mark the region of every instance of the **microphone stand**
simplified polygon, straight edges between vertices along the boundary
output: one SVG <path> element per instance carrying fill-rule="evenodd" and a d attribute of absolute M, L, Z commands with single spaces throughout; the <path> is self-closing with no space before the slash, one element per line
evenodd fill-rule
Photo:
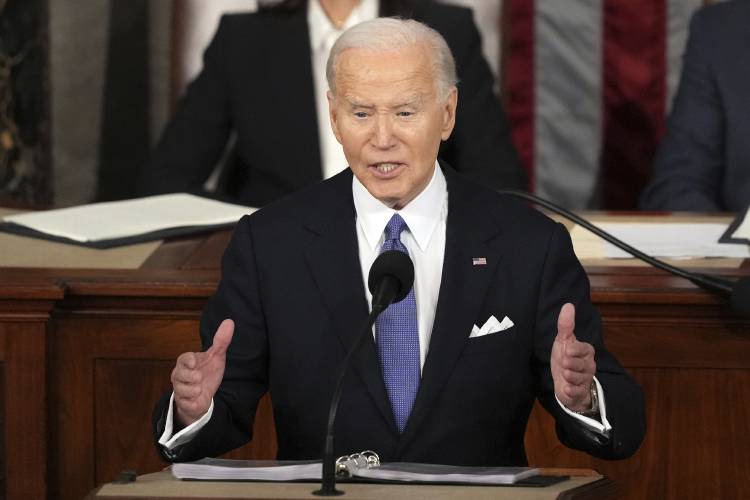
<path fill-rule="evenodd" d="M 336 477 L 334 453 L 334 424 L 346 373 L 353 355 L 372 331 L 372 327 L 378 315 L 386 309 L 390 302 L 384 305 L 373 301 L 372 310 L 365 324 L 359 334 L 355 343 L 346 355 L 344 359 L 333 396 L 329 412 L 323 455 L 323 463 L 321 488 L 312 493 L 318 496 L 335 496 L 344 495 L 343 491 L 336 489 Z"/>

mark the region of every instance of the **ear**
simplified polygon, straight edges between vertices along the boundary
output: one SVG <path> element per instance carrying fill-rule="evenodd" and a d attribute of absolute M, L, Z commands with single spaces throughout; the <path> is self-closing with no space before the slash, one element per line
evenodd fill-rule
<path fill-rule="evenodd" d="M 443 105 L 443 124 L 441 137 L 443 141 L 447 140 L 450 136 L 455 125 L 456 111 L 458 95 L 458 89 L 453 85 Z"/>
<path fill-rule="evenodd" d="M 329 108 L 329 116 L 332 130 L 334 135 L 339 143 L 342 143 L 341 137 L 339 132 L 338 123 L 338 111 L 336 108 L 336 99 L 332 92 L 328 90 L 326 95 L 327 95 L 328 104 Z"/>

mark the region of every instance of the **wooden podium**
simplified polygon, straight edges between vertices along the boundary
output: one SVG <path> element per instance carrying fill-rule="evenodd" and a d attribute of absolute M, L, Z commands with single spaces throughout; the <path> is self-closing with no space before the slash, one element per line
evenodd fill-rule
<path fill-rule="evenodd" d="M 344 495 L 336 497 L 321 497 L 311 494 L 319 486 L 314 483 L 214 482 L 175 480 L 167 470 L 138 477 L 135 482 L 127 484 L 106 484 L 91 493 L 85 500 L 161 500 L 184 499 L 219 500 L 227 499 L 300 500 L 311 500 L 329 498 L 368 500 L 458 500 L 462 499 L 471 500 L 605 500 L 616 497 L 617 491 L 613 482 L 590 470 L 555 471 L 570 476 L 568 480 L 545 487 L 481 486 L 339 483 L 336 488 L 345 491 Z"/>
<path fill-rule="evenodd" d="M 38 240 L 0 241 L 0 427 L 0 497 L 79 500 L 95 487 L 113 480 L 122 469 L 133 469 L 144 475 L 164 468 L 154 449 L 150 426 L 151 409 L 160 394 L 170 386 L 169 374 L 179 353 L 199 348 L 198 321 L 205 301 L 213 292 L 219 278 L 218 263 L 230 233 L 226 231 L 165 242 L 152 248 L 126 249 L 76 259 L 77 252 L 61 244 L 51 249 Z M 652 269 L 626 263 L 584 262 L 592 284 L 592 299 L 603 316 L 606 345 L 644 388 L 648 427 L 644 444 L 632 459 L 616 462 L 602 461 L 566 448 L 557 440 L 552 419 L 540 408 L 533 410 L 525 441 L 531 465 L 539 467 L 574 467 L 594 469 L 617 482 L 626 498 L 742 498 L 750 489 L 750 320 L 736 317 L 721 300 L 686 281 Z M 253 443 L 229 454 L 230 458 L 274 458 L 275 438 L 270 401 L 264 397 L 256 419 Z M 737 262 L 712 260 L 695 262 L 704 271 L 729 276 L 747 276 L 750 268 Z M 13 260 L 29 259 L 28 267 L 9 267 Z M 139 260 L 130 254 L 145 252 Z M 81 261 L 92 268 L 80 269 Z"/>

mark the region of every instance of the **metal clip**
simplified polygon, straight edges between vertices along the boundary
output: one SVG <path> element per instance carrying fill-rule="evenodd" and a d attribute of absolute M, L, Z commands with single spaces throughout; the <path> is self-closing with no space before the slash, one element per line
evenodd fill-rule
<path fill-rule="evenodd" d="M 380 465 L 380 459 L 376 452 L 370 450 L 366 450 L 361 452 L 342 456 L 337 459 L 335 468 L 337 476 L 346 477 L 352 477 L 358 469 L 367 469 L 377 467 Z"/>

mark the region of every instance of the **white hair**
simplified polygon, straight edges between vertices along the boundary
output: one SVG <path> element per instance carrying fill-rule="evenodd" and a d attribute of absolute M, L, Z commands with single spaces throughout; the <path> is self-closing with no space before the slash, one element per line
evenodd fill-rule
<path fill-rule="evenodd" d="M 409 46 L 420 44 L 425 46 L 430 53 L 432 70 L 439 99 L 445 99 L 457 82 L 455 61 L 451 51 L 443 37 L 435 30 L 424 24 L 414 20 L 397 18 L 378 18 L 363 22 L 348 29 L 338 38 L 331 49 L 326 68 L 326 76 L 330 90 L 335 94 L 336 76 L 339 56 L 348 49 L 364 49 L 380 52 L 391 52 Z"/>

